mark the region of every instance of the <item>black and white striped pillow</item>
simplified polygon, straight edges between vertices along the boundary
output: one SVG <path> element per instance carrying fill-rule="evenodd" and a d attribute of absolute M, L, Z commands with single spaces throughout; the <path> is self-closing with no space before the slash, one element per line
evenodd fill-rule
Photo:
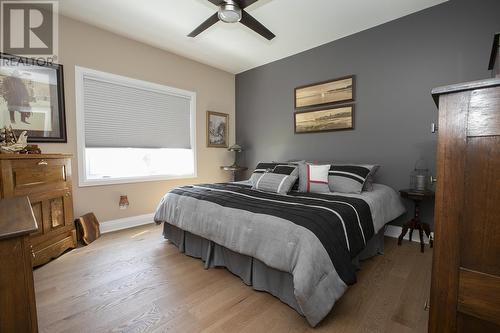
<path fill-rule="evenodd" d="M 262 175 L 267 172 L 272 172 L 276 166 L 280 164 L 280 163 L 273 162 L 271 163 L 259 162 L 253 172 L 249 180 L 254 186 L 255 184 Z"/>
<path fill-rule="evenodd" d="M 280 164 L 276 166 L 275 167 L 272 172 L 274 173 L 288 175 L 295 176 L 297 177 L 299 172 L 298 169 L 298 167 L 293 165 Z"/>
<path fill-rule="evenodd" d="M 281 194 L 285 194 L 289 192 L 297 179 L 297 176 L 293 176 L 284 174 L 272 173 L 264 173 L 256 182 L 252 188 L 254 189 Z"/>
<path fill-rule="evenodd" d="M 293 163 L 288 163 L 290 164 L 280 164 L 276 166 L 272 172 L 274 173 L 295 176 L 296 180 L 292 187 L 291 191 L 297 191 L 299 187 L 299 170 L 298 165 Z"/>
<path fill-rule="evenodd" d="M 365 188 L 373 177 L 379 167 L 378 165 L 331 165 L 329 172 L 329 187 L 331 192 L 352 193 L 361 193 Z"/>

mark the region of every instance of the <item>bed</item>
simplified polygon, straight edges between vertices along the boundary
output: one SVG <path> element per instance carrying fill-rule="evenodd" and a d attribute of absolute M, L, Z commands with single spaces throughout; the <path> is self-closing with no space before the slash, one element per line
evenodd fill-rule
<path fill-rule="evenodd" d="M 248 182 L 235 182 L 231 183 L 207 184 L 180 187 L 172 190 L 163 197 L 155 214 L 155 222 L 164 224 L 164 236 L 186 254 L 204 260 L 206 268 L 225 267 L 255 289 L 271 293 L 303 315 L 311 326 L 316 326 L 329 312 L 348 287 L 356 282 L 356 271 L 359 261 L 383 252 L 383 234 L 385 225 L 405 212 L 404 208 L 397 193 L 389 187 L 381 184 L 373 184 L 373 190 L 359 194 L 329 193 L 307 193 L 291 192 L 285 195 L 254 190 Z"/>

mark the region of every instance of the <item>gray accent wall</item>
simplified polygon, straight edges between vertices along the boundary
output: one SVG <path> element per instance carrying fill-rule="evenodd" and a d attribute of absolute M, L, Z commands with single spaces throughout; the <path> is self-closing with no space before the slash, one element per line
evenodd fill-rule
<path fill-rule="evenodd" d="M 408 188 L 411 173 L 417 160 L 424 158 L 431 172 L 435 172 L 437 135 L 430 132 L 431 123 L 437 120 L 437 109 L 429 93 L 433 87 L 490 77 L 487 67 L 494 33 L 500 31 L 500 0 L 452 0 L 451 1 L 321 46 L 236 75 L 236 141 L 246 149 L 239 157 L 239 163 L 253 169 L 259 161 L 281 161 L 298 159 L 381 164 L 376 181 L 397 189 Z M 293 134 L 294 87 L 345 76 L 352 74 L 356 75 L 355 130 L 307 134 Z M 432 205 L 428 204 L 423 213 L 424 219 L 430 221 L 432 217 Z"/>

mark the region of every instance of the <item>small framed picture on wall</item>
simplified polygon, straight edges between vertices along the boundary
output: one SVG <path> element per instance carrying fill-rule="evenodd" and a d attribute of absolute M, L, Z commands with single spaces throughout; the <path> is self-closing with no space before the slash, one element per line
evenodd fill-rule
<path fill-rule="evenodd" d="M 207 147 L 224 148 L 228 148 L 228 124 L 229 116 L 228 114 L 210 111 L 207 111 Z"/>

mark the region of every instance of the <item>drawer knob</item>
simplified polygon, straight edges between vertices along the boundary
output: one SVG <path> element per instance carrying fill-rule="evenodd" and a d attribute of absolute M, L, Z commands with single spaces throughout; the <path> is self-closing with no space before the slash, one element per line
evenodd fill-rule
<path fill-rule="evenodd" d="M 48 162 L 44 160 L 42 160 L 38 162 L 37 165 L 41 166 L 45 166 L 48 165 Z"/>
<path fill-rule="evenodd" d="M 70 195 L 70 192 L 66 192 L 65 195 L 67 197 L 71 196 Z"/>
<path fill-rule="evenodd" d="M 432 176 L 430 176 L 430 183 L 433 184 L 437 182 L 437 178 L 436 178 Z"/>

